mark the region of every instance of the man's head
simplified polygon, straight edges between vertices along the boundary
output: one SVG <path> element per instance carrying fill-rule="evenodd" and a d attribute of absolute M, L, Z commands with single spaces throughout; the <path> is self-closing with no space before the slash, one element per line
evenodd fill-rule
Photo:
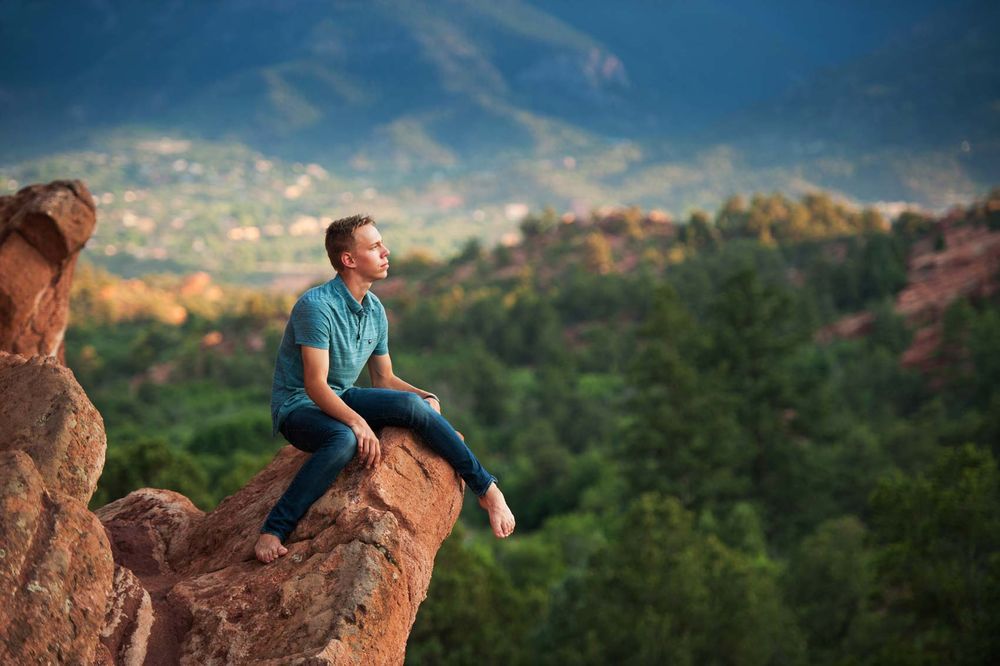
<path fill-rule="evenodd" d="M 335 220 L 327 227 L 325 242 L 327 254 L 332 265 L 338 272 L 344 270 L 343 254 L 352 252 L 355 246 L 354 231 L 359 227 L 370 224 L 375 225 L 374 220 L 366 215 L 353 215 L 348 217 Z"/>
<path fill-rule="evenodd" d="M 387 259 L 389 252 L 385 246 L 372 218 L 366 215 L 355 215 L 333 221 L 327 228 L 325 242 L 327 254 L 332 265 L 341 274 L 347 269 L 358 269 L 365 273 L 365 277 L 380 279 L 384 277 L 388 262 Z"/>

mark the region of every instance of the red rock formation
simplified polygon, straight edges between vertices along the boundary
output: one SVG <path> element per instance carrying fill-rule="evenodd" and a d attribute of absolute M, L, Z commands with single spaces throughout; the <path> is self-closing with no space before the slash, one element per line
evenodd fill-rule
<path fill-rule="evenodd" d="M 904 365 L 928 370 L 934 367 L 941 334 L 940 322 L 948 306 L 955 300 L 962 297 L 985 298 L 995 294 L 1000 288 L 997 278 L 1000 273 L 1000 232 L 990 230 L 984 226 L 966 225 L 957 227 L 946 223 L 938 223 L 943 248 L 935 250 L 933 237 L 925 239 L 914 245 L 908 264 L 907 286 L 896 296 L 895 310 L 904 317 L 915 330 L 913 340 L 901 359 Z M 863 312 L 847 316 L 820 331 L 817 336 L 821 341 L 833 338 L 854 338 L 867 334 L 873 320 L 872 313 Z"/>
<path fill-rule="evenodd" d="M 946 228 L 943 232 L 944 248 L 935 251 L 930 240 L 924 240 L 913 249 L 908 268 L 908 284 L 896 299 L 896 310 L 915 323 L 931 322 L 939 320 L 948 306 L 958 297 L 986 297 L 996 292 L 999 286 L 996 279 L 1000 268 L 1000 233 L 981 226 L 964 226 L 955 228 Z"/>
<path fill-rule="evenodd" d="M 22 450 L 0 451 L 0 503 L 3 519 L 0 523 L 0 549 L 4 553 L 0 570 L 0 664 L 49 663 L 91 663 L 94 659 L 98 634 L 102 627 L 114 566 L 108 541 L 99 521 L 86 507 L 83 501 L 46 488 L 46 483 L 32 458 Z"/>
<path fill-rule="evenodd" d="M 69 371 L 48 357 L 25 358 L 0 352 L 0 387 L 6 399 L 0 408 L 0 430 L 7 435 L 0 453 L 0 501 L 4 518 L 0 525 L 0 663 L 72 662 L 113 664 L 240 663 L 402 663 L 407 637 L 428 587 L 436 552 L 456 521 L 462 504 L 462 483 L 450 466 L 404 430 L 388 429 L 382 435 L 383 460 L 374 471 L 353 463 L 307 514 L 288 541 L 289 555 L 267 566 L 253 558 L 253 545 L 266 514 L 307 456 L 288 446 L 245 487 L 207 516 L 176 492 L 142 489 L 97 511 L 98 517 L 86 510 L 105 453 L 103 422 Z"/>
<path fill-rule="evenodd" d="M 0 351 L 0 421 L 3 437 L 0 441 L 0 450 L 22 450 L 30 455 L 49 489 L 73 497 L 86 504 L 94 492 L 105 461 L 106 440 L 102 417 L 90 401 L 69 370 L 50 357 L 37 356 L 30 359 Z"/>
<path fill-rule="evenodd" d="M 430 581 L 434 556 L 456 520 L 462 503 L 461 482 L 447 463 L 401 429 L 387 429 L 382 435 L 383 461 L 374 471 L 352 463 L 325 496 L 312 507 L 287 542 L 290 554 L 267 566 L 253 558 L 253 545 L 265 516 L 307 456 L 290 447 L 284 448 L 270 465 L 210 514 L 204 515 L 179 494 L 142 489 L 97 511 L 112 540 L 116 560 L 136 573 L 152 595 L 156 618 L 150 638 L 149 663 L 370 663 L 385 664 L 402 663 L 407 638 Z"/>
<path fill-rule="evenodd" d="M 874 314 L 866 311 L 849 315 L 817 331 L 816 337 L 819 342 L 827 343 L 834 339 L 853 339 L 865 335 L 869 332 L 874 321 Z"/>
<path fill-rule="evenodd" d="M 941 340 L 941 321 L 948 306 L 958 298 L 986 298 L 996 293 L 1000 285 L 997 278 L 1000 273 L 1000 232 L 991 231 L 985 226 L 966 226 L 954 227 L 942 225 L 943 249 L 935 250 L 929 238 L 916 246 L 910 260 L 907 287 L 897 296 L 896 309 L 917 327 L 911 344 L 901 357 L 904 365 L 930 371 L 941 363 L 936 359 Z"/>
<path fill-rule="evenodd" d="M 140 666 L 145 662 L 149 637 L 154 617 L 150 596 L 138 579 L 130 570 L 116 565 L 114 572 L 113 586 L 100 635 L 99 660 L 106 664 L 119 664 L 125 666 Z"/>
<path fill-rule="evenodd" d="M 86 508 L 104 463 L 106 442 L 102 419 L 70 372 L 51 356 L 61 356 L 69 287 L 76 256 L 94 227 L 94 206 L 81 182 L 26 187 L 15 196 L 0 198 L 0 350 L 41 353 L 31 358 L 0 352 L 0 511 L 0 664 L 54 663 L 151 664 L 294 663 L 402 663 L 408 634 L 428 587 L 435 554 L 456 521 L 462 503 L 462 483 L 448 464 L 403 430 L 389 429 L 382 435 L 383 459 L 375 471 L 353 463 L 307 514 L 287 543 L 290 554 L 267 566 L 253 558 L 253 545 L 266 514 L 307 456 L 287 446 L 248 485 L 207 515 L 172 491 L 142 489 L 91 514 Z"/>
<path fill-rule="evenodd" d="M 65 363 L 63 340 L 68 319 L 69 289 L 78 254 L 91 234 L 95 225 L 95 206 L 87 188 L 80 181 L 57 181 L 46 185 L 33 185 L 22 189 L 16 195 L 0 197 L 0 348 L 27 356 L 38 355 L 53 356 Z"/>

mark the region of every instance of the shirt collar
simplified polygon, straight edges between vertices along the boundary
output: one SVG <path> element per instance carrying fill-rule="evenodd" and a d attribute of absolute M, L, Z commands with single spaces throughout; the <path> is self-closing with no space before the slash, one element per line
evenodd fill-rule
<path fill-rule="evenodd" d="M 339 274 L 338 273 L 332 281 L 336 290 L 340 292 L 351 311 L 356 315 L 366 311 L 370 302 L 367 292 L 360 303 L 356 300 L 349 290 Z"/>

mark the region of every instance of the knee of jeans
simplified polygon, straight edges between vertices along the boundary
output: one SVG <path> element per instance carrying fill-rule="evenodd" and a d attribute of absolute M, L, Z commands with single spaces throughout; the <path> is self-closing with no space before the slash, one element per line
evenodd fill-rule
<path fill-rule="evenodd" d="M 330 436 L 324 444 L 324 448 L 328 448 L 336 452 L 338 458 L 348 461 L 353 458 L 357 450 L 357 438 L 353 431 L 348 429 L 344 429 L 336 432 Z"/>
<path fill-rule="evenodd" d="M 422 410 L 428 407 L 427 403 L 415 393 L 407 392 L 403 399 L 404 401 L 402 405 L 414 415 L 421 414 Z"/>

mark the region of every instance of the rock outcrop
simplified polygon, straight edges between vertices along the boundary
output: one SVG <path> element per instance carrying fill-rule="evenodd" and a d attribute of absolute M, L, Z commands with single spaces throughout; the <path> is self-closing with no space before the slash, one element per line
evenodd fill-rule
<path fill-rule="evenodd" d="M 104 432 L 100 417 L 68 371 L 50 358 L 40 357 L 29 359 L 0 352 L 0 386 L 4 400 L 0 415 L 0 500 L 0 663 L 93 663 L 115 570 L 110 545 L 99 520 L 86 506 L 104 458 Z M 30 395 L 38 409 L 27 409 L 22 400 Z"/>
<path fill-rule="evenodd" d="M 375 471 L 353 462 L 308 513 L 287 542 L 289 554 L 266 566 L 256 561 L 252 548 L 266 514 L 307 456 L 287 446 L 249 484 L 207 515 L 179 493 L 143 488 L 93 513 L 86 510 L 104 463 L 106 444 L 102 419 L 69 369 L 62 366 L 69 288 L 76 257 L 94 227 L 94 205 L 84 185 L 74 181 L 32 186 L 0 201 L 0 548 L 0 664 L 402 664 L 407 637 L 428 587 L 436 551 L 453 527 L 461 507 L 463 484 L 449 465 L 405 430 L 388 429 L 381 435 L 383 458 Z"/>
<path fill-rule="evenodd" d="M 0 352 L 0 420 L 3 436 L 0 440 L 0 450 L 22 450 L 30 456 L 49 489 L 73 497 L 86 504 L 94 493 L 105 461 L 106 441 L 102 418 L 74 377 L 71 371 L 50 357 L 38 356 L 31 358 Z"/>
<path fill-rule="evenodd" d="M 985 226 L 969 226 L 951 227 L 944 224 L 941 233 L 941 249 L 935 249 L 930 239 L 924 240 L 915 247 L 909 263 L 908 284 L 897 296 L 895 309 L 916 327 L 911 346 L 903 353 L 902 362 L 907 366 L 930 369 L 936 365 L 935 354 L 940 345 L 944 312 L 953 301 L 959 298 L 986 298 L 997 292 L 1000 287 L 1000 231 L 992 231 Z"/>
<path fill-rule="evenodd" d="M 254 560 L 253 545 L 265 516 L 307 456 L 289 446 L 282 450 L 268 467 L 206 516 L 175 492 L 142 489 L 97 511 L 111 538 L 116 561 L 133 571 L 152 595 L 155 620 L 150 639 L 148 663 L 226 664 L 231 663 L 402 664 L 406 640 L 429 583 L 435 554 L 456 521 L 462 502 L 462 483 L 450 466 L 402 429 L 388 429 L 382 434 L 383 460 L 376 470 L 368 470 L 356 463 L 349 465 L 331 490 L 312 507 L 286 543 L 290 553 L 268 566 Z"/>
<path fill-rule="evenodd" d="M 151 599 L 149 594 L 137 577 L 127 567 L 115 566 L 113 585 L 103 626 L 100 633 L 99 661 L 105 664 L 116 664 L 124 666 L 141 666 L 146 658 L 149 639 L 154 619 Z"/>
<path fill-rule="evenodd" d="M 6 434 L 0 445 L 0 663 L 205 664 L 402 664 L 406 641 L 430 581 L 435 554 L 457 520 L 464 486 L 451 467 L 405 430 L 389 428 L 382 433 L 383 461 L 372 471 L 354 461 L 306 515 L 287 542 L 289 554 L 266 566 L 256 561 L 252 549 L 264 517 L 308 456 L 286 446 L 262 472 L 207 515 L 181 495 L 167 490 L 141 489 L 92 513 L 86 509 L 104 459 L 105 443 L 102 419 L 68 369 L 49 357 L 26 358 L 0 351 L 0 431 Z"/>
<path fill-rule="evenodd" d="M 1000 287 L 1000 231 L 993 231 L 983 225 L 954 226 L 940 221 L 935 238 L 927 238 L 914 245 L 908 263 L 907 284 L 895 299 L 895 311 L 905 318 L 914 331 L 913 339 L 901 359 L 904 365 L 928 370 L 935 366 L 935 355 L 941 340 L 941 323 L 945 309 L 958 298 L 985 298 L 997 292 Z M 871 312 L 861 312 L 843 318 L 820 331 L 818 336 L 822 341 L 834 338 L 854 338 L 867 334 L 874 320 Z"/>
<path fill-rule="evenodd" d="M 65 363 L 63 340 L 67 324 L 70 285 L 78 254 L 93 231 L 96 222 L 94 202 L 85 185 L 78 181 L 57 181 L 46 185 L 34 185 L 21 189 L 16 195 L 0 197 L 0 349 L 28 356 L 39 355 L 55 357 Z"/>

